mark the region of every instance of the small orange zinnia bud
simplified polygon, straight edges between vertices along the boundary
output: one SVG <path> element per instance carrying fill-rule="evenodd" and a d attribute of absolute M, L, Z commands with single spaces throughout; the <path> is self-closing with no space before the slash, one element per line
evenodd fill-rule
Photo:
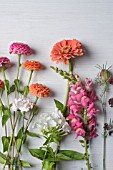
<path fill-rule="evenodd" d="M 25 63 L 23 65 L 24 68 L 30 71 L 33 70 L 41 70 L 42 68 L 42 66 L 40 62 L 36 61 L 30 61 L 29 60 L 25 61 Z"/>
<path fill-rule="evenodd" d="M 41 84 L 35 83 L 37 84 L 34 84 L 30 85 L 29 90 L 30 93 L 38 97 L 49 97 L 50 95 L 50 89 L 47 87 Z"/>

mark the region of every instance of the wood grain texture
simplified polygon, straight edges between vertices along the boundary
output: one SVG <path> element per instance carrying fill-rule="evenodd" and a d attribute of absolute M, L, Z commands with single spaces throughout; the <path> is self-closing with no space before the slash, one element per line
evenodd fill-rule
<path fill-rule="evenodd" d="M 8 56 L 16 64 L 17 61 L 15 56 L 10 56 L 8 52 L 8 48 L 10 44 L 14 41 L 18 41 L 27 43 L 33 48 L 35 53 L 28 58 L 32 59 L 36 59 L 40 61 L 44 66 L 44 70 L 35 75 L 33 79 L 34 82 L 38 81 L 46 85 L 51 88 L 52 92 L 52 96 L 46 100 L 40 99 L 39 104 L 40 110 L 42 114 L 48 112 L 54 111 L 54 106 L 53 99 L 55 98 L 61 101 L 63 101 L 65 93 L 65 88 L 66 82 L 58 75 L 50 69 L 50 65 L 55 65 L 55 63 L 52 63 L 49 56 L 50 55 L 50 51 L 54 43 L 60 40 L 65 39 L 69 39 L 76 38 L 81 41 L 84 45 L 86 50 L 86 55 L 75 60 L 74 72 L 78 73 L 82 78 L 90 77 L 94 80 L 98 71 L 95 67 L 96 64 L 102 64 L 108 61 L 108 65 L 113 64 L 113 0 L 45 0 L 0 0 L 0 56 Z M 94 170 L 102 170 L 102 138 L 101 134 L 102 130 L 102 116 L 103 115 L 99 114 L 98 119 L 98 129 L 99 137 L 93 140 L 91 144 L 91 159 Z M 73 133 L 66 138 L 62 141 L 62 149 L 71 149 L 80 151 L 84 152 L 79 143 L 79 139 L 75 140 L 75 134 Z M 61 162 L 58 166 L 58 170 L 80 170 L 82 166 L 86 170 L 85 163 L 84 161 L 73 161 L 69 162 Z M 113 137 L 110 137 L 107 141 L 107 170 L 113 170 Z M 41 170 L 41 162 L 35 158 L 31 157 L 26 148 L 26 146 L 23 153 L 22 157 L 29 161 L 29 162 L 33 164 L 33 168 L 30 170 Z M 42 143 L 42 139 L 35 139 L 30 141 L 28 146 L 31 148 L 34 147 L 39 147 Z M 7 74 L 10 80 L 15 76 L 15 65 Z M 107 119 L 113 118 L 113 110 L 108 107 L 108 115 Z M 27 81 L 28 72 L 24 73 L 23 74 L 22 79 Z M 67 67 L 62 64 L 58 64 L 60 68 L 67 70 Z M 111 98 L 113 95 L 111 87 L 111 93 L 108 94 Z M 2 146 L 0 141 L 0 150 L 2 150 Z M 2 136 L 1 132 L 0 136 Z"/>

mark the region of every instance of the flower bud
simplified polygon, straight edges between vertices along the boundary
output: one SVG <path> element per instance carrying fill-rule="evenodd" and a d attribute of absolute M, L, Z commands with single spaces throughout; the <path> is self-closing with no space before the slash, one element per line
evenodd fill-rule
<path fill-rule="evenodd" d="M 106 82 L 110 79 L 111 75 L 111 74 L 108 70 L 104 69 L 102 69 L 100 73 L 100 76 L 102 80 Z"/>

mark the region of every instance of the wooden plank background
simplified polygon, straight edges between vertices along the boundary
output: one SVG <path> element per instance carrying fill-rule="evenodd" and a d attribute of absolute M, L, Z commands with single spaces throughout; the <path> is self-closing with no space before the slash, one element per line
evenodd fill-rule
<path fill-rule="evenodd" d="M 32 82 L 37 82 L 37 81 L 46 85 L 51 88 L 52 94 L 49 99 L 41 99 L 39 102 L 40 113 L 45 114 L 54 110 L 54 106 L 53 99 L 55 98 L 63 102 L 65 93 L 66 81 L 62 80 L 62 78 L 50 69 L 50 65 L 57 65 L 51 61 L 50 57 L 50 52 L 53 45 L 56 42 L 63 39 L 71 39 L 76 38 L 81 41 L 84 45 L 86 50 L 86 56 L 75 59 L 74 72 L 78 73 L 82 78 L 90 77 L 94 80 L 98 72 L 98 71 L 95 67 L 97 63 L 101 65 L 107 61 L 108 61 L 108 66 L 113 63 L 113 0 L 44 0 L 0 0 L 0 56 L 5 56 L 10 57 L 11 61 L 16 64 L 17 60 L 16 56 L 9 55 L 8 50 L 10 44 L 15 41 L 27 43 L 33 48 L 35 53 L 29 57 L 23 58 L 23 62 L 27 59 L 36 59 L 40 61 L 44 66 L 44 70 L 35 75 Z M 98 131 L 99 137 L 91 141 L 91 159 L 94 170 L 102 170 L 102 138 L 101 134 L 102 130 L 102 115 L 103 114 L 99 113 L 98 118 Z M 34 165 L 30 170 L 41 170 L 41 162 L 35 158 L 31 157 L 27 150 L 27 147 L 39 147 L 42 143 L 43 139 L 31 139 L 30 137 L 30 141 L 26 147 L 22 157 L 27 160 Z M 77 150 L 83 152 L 83 150 L 79 143 L 79 139 L 75 140 L 75 135 L 76 134 L 72 133 L 62 141 L 62 149 L 70 149 Z M 84 161 L 73 161 L 69 162 L 61 162 L 58 166 L 58 170 L 80 170 L 82 166 L 86 169 Z M 110 137 L 107 141 L 107 170 L 113 170 L 113 137 Z M 8 78 L 11 80 L 15 75 L 15 65 L 7 73 Z M 113 109 L 108 107 L 108 112 L 107 121 L 111 117 L 113 120 Z M 28 71 L 24 73 L 22 69 L 22 74 L 21 78 L 27 82 Z M 62 65 L 64 64 L 59 64 L 59 67 L 67 71 L 67 66 Z M 112 89 L 111 87 L 108 98 L 113 96 Z M 0 137 L 4 134 L 0 124 Z M 0 141 L 0 151 L 2 151 L 2 145 Z M 9 130 L 10 133 L 10 127 Z"/>

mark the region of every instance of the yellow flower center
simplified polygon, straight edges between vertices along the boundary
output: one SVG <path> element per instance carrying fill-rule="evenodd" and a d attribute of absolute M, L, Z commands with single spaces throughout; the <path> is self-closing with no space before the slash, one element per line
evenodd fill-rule
<path fill-rule="evenodd" d="M 62 49 L 62 53 L 65 54 L 69 53 L 70 52 L 72 48 L 69 46 L 64 46 Z"/>

